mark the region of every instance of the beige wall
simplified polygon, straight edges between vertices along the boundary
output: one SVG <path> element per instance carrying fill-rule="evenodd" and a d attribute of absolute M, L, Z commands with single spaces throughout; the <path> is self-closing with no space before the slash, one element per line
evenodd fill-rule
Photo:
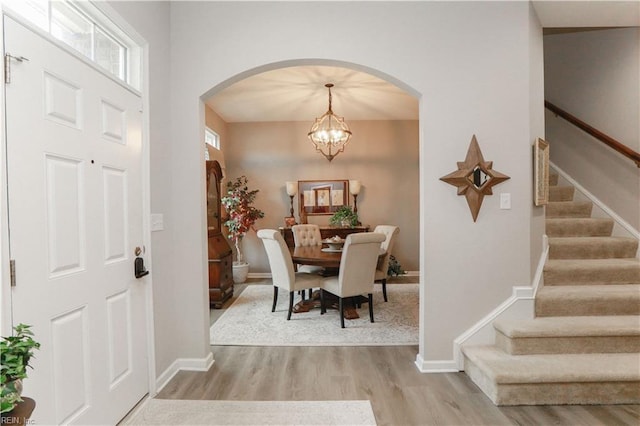
<path fill-rule="evenodd" d="M 579 33 L 550 35 L 544 37 L 545 77 L 545 98 L 636 151 L 640 151 L 640 28 L 623 28 Z M 550 147 L 551 160 L 636 229 L 640 229 L 640 169 L 631 161 L 575 127 L 547 112 L 546 119 L 546 132 Z"/>
<path fill-rule="evenodd" d="M 283 218 L 289 215 L 290 200 L 285 191 L 285 181 L 360 179 L 363 188 L 358 198 L 358 212 L 361 222 L 374 228 L 377 224 L 394 224 L 400 227 L 400 233 L 393 253 L 405 270 L 419 270 L 419 184 L 418 121 L 351 121 L 347 120 L 354 136 L 345 150 L 330 162 L 317 152 L 306 136 L 313 118 L 308 122 L 246 123 L 231 123 L 227 125 L 228 139 L 224 150 L 228 178 L 233 179 L 241 175 L 247 175 L 251 188 L 261 190 L 255 205 L 266 213 L 265 218 L 257 222 L 257 228 L 275 228 L 283 226 Z M 250 272 L 269 272 L 265 251 L 253 232 L 243 242 L 244 253 L 251 265 Z M 329 216 L 309 217 L 309 223 L 327 224 Z M 298 196 L 294 200 L 295 214 L 299 221 Z M 350 197 L 351 206 L 354 200 Z"/>

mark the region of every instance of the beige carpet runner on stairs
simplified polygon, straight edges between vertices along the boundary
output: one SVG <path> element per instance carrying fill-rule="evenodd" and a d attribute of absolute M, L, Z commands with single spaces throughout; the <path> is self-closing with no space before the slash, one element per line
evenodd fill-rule
<path fill-rule="evenodd" d="M 496 338 L 494 346 L 464 346 L 465 371 L 480 388 L 498 405 L 623 404 L 640 404 L 640 261 L 637 257 L 638 243 L 637 239 L 612 236 L 613 220 L 591 217 L 592 202 L 574 200 L 574 186 L 558 186 L 558 175 L 553 175 L 550 188 L 550 201 L 546 208 L 546 232 L 549 239 L 549 257 L 544 268 L 544 286 L 538 290 L 535 301 L 535 318 L 531 320 L 499 320 L 494 322 Z"/>

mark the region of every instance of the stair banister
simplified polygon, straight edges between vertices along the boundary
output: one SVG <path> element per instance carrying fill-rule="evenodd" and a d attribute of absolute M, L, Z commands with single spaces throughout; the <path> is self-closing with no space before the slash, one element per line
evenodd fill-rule
<path fill-rule="evenodd" d="M 640 153 L 637 152 L 613 138 L 586 123 L 569 113 L 548 101 L 544 100 L 545 107 L 555 114 L 557 116 L 559 116 L 587 133 L 594 137 L 621 154 L 635 162 L 636 166 L 640 168 Z"/>

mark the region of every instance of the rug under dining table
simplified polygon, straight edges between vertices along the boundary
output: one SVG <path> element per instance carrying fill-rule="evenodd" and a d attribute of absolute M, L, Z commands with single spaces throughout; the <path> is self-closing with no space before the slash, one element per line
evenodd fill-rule
<path fill-rule="evenodd" d="M 360 318 L 346 321 L 346 328 L 341 329 L 338 310 L 327 310 L 327 314 L 321 315 L 319 309 L 313 309 L 308 312 L 293 314 L 290 321 L 286 320 L 288 304 L 288 293 L 279 289 L 278 304 L 275 312 L 271 312 L 273 285 L 255 284 L 247 287 L 234 302 L 210 328 L 210 341 L 212 345 L 269 346 L 373 346 L 418 345 L 419 318 L 419 293 L 418 284 L 399 284 L 387 285 L 389 302 L 384 302 L 380 285 L 375 286 L 373 296 L 374 316 L 375 322 L 370 324 L 367 303 L 358 310 Z M 300 299 L 297 295 L 294 303 Z"/>

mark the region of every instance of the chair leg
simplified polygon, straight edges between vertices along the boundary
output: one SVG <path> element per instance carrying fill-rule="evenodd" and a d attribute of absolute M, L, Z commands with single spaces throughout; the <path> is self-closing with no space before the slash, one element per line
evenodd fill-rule
<path fill-rule="evenodd" d="M 341 297 L 339 297 L 339 308 L 340 314 L 341 328 L 345 328 L 344 315 L 344 307 L 343 298 Z"/>
<path fill-rule="evenodd" d="M 387 296 L 386 281 L 387 281 L 385 277 L 383 280 L 382 278 L 382 286 L 384 301 L 387 302 L 388 300 Z"/>
<path fill-rule="evenodd" d="M 373 302 L 372 293 L 369 293 L 368 296 L 369 311 L 370 321 L 372 323 L 374 322 L 373 309 Z"/>
<path fill-rule="evenodd" d="M 326 312 L 324 297 L 324 291 L 321 287 L 320 289 L 320 299 L 321 315 L 325 314 Z"/>
<path fill-rule="evenodd" d="M 278 287 L 274 286 L 273 289 L 274 290 L 273 297 L 272 312 L 275 312 L 276 304 L 277 304 L 278 292 Z"/>
<path fill-rule="evenodd" d="M 289 291 L 289 307 L 288 309 L 287 320 L 290 320 L 292 312 L 293 307 L 294 293 L 292 290 L 290 293 Z"/>

